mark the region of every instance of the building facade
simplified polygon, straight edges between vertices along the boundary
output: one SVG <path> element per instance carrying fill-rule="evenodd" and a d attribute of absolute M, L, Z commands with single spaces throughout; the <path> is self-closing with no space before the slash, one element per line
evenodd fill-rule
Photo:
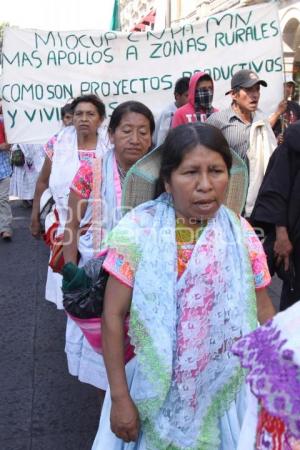
<path fill-rule="evenodd" d="M 165 27 L 174 26 L 189 22 L 193 23 L 202 19 L 203 17 L 227 10 L 227 9 L 247 6 L 262 3 L 266 0 L 121 0 L 121 24 L 123 32 L 131 30 L 147 16 L 151 10 L 156 10 L 155 29 L 162 29 Z M 283 42 L 283 49 L 285 70 L 288 80 L 291 76 L 300 86 L 300 1 L 292 0 L 277 0 L 278 5 Z"/>

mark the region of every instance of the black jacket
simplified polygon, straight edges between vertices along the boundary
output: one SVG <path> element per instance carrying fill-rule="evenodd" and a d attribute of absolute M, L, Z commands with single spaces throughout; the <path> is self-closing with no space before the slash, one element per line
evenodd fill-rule
<path fill-rule="evenodd" d="M 251 223 L 261 226 L 267 231 L 277 225 L 287 227 L 291 242 L 294 243 L 300 238 L 300 120 L 288 127 L 284 135 L 284 143 L 278 146 L 270 159 L 264 179 L 260 189 L 258 195 L 251 217 Z"/>

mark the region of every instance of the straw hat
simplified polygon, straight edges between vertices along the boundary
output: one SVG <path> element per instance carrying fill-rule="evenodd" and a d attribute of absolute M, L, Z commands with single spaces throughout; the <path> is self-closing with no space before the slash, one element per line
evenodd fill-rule
<path fill-rule="evenodd" d="M 132 166 L 128 172 L 123 186 L 122 199 L 122 206 L 124 211 L 135 207 L 144 202 L 155 199 L 155 195 L 156 183 L 158 179 L 159 175 L 163 146 L 161 145 L 153 150 L 138 161 Z M 238 214 L 242 212 L 245 204 L 248 186 L 248 170 L 244 161 L 231 149 L 233 159 L 229 184 L 225 204 L 227 206 Z"/>

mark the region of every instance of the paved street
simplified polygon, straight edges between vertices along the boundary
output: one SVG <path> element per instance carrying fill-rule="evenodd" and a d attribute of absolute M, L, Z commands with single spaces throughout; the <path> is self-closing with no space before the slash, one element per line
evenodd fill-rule
<path fill-rule="evenodd" d="M 0 450 L 90 450 L 97 428 L 99 415 L 99 407 L 96 390 L 90 386 L 79 382 L 68 374 L 64 349 L 65 316 L 63 311 L 58 311 L 55 306 L 44 300 L 44 288 L 48 253 L 45 245 L 32 239 L 28 230 L 30 210 L 22 208 L 18 202 L 13 202 L 14 225 L 15 231 L 12 243 L 0 242 L 0 285 L 1 289 L 0 332 Z"/>
<path fill-rule="evenodd" d="M 30 210 L 24 208 L 15 200 L 13 207 L 15 235 L 11 244 L 0 241 L 0 284 L 1 288 L 0 337 L 0 450 L 90 450 L 97 427 L 99 415 L 99 406 L 96 390 L 90 386 L 79 382 L 68 374 L 64 349 L 65 317 L 63 311 L 57 311 L 55 306 L 44 300 L 44 292 L 46 269 L 48 256 L 47 249 L 43 242 L 32 239 L 28 230 Z M 278 303 L 279 284 L 277 280 L 270 289 L 274 302 Z"/>

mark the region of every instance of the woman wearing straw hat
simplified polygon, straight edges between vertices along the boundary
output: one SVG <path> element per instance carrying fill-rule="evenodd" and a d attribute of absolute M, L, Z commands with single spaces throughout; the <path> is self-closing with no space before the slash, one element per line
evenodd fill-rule
<path fill-rule="evenodd" d="M 221 450 L 236 449 L 245 406 L 244 377 L 238 361 L 230 351 L 233 342 L 257 326 L 257 317 L 261 323 L 273 316 L 274 310 L 265 289 L 270 280 L 265 257 L 262 247 L 253 230 L 245 220 L 223 205 L 229 183 L 232 156 L 227 142 L 219 130 L 210 125 L 195 123 L 180 126 L 170 131 L 163 146 L 160 179 L 165 192 L 155 200 L 144 203 L 126 215 L 108 236 L 109 251 L 103 266 L 111 274 L 106 288 L 103 318 L 103 350 L 110 388 L 106 394 L 99 428 L 92 450 L 137 450 L 198 449 Z M 136 356 L 125 366 L 123 321 L 129 310 L 130 314 L 129 332 Z"/>

